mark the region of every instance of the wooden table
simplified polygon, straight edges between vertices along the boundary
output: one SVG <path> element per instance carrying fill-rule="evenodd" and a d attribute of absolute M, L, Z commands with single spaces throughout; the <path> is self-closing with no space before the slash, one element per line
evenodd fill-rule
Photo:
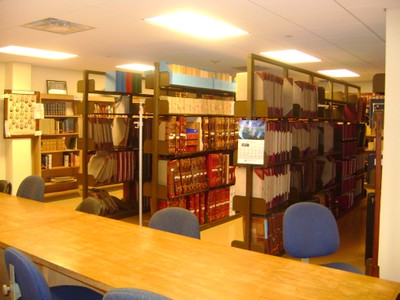
<path fill-rule="evenodd" d="M 0 248 L 15 247 L 26 253 L 38 264 L 104 292 L 116 287 L 134 287 L 153 291 L 175 299 L 386 299 L 395 299 L 400 290 L 400 284 L 375 278 L 303 263 L 287 259 L 210 243 L 115 220 L 60 208 L 51 205 L 0 193 Z"/>

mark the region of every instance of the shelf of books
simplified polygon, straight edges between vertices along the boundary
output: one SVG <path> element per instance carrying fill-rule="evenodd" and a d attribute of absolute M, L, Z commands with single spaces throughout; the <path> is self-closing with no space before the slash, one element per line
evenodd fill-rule
<path fill-rule="evenodd" d="M 86 70 L 84 74 L 84 79 L 78 83 L 78 91 L 83 92 L 83 100 L 78 109 L 84 117 L 82 124 L 82 133 L 78 141 L 78 147 L 82 152 L 82 159 L 81 168 L 77 178 L 78 183 L 82 188 L 82 197 L 94 196 L 109 204 L 111 213 L 107 214 L 108 217 L 117 218 L 138 214 L 138 186 L 139 174 L 138 170 L 139 154 L 139 135 L 142 127 L 139 123 L 139 104 L 133 103 L 133 97 L 147 97 L 141 94 L 142 75 L 122 71 L 103 72 Z M 122 184 L 123 190 L 123 199 L 108 196 L 105 189 L 111 186 L 119 186 Z M 101 78 L 104 85 L 104 90 L 95 90 L 96 81 Z"/>
<path fill-rule="evenodd" d="M 233 201 L 233 210 L 243 213 L 244 224 L 244 241 L 233 241 L 231 245 L 274 255 L 284 254 L 282 234 L 282 222 L 285 209 L 291 204 L 301 201 L 316 201 L 327 205 L 338 218 L 352 207 L 364 196 L 363 175 L 363 140 L 365 136 L 365 126 L 362 112 L 365 108 L 365 103 L 359 99 L 360 90 L 358 86 L 314 73 L 251 53 L 248 58 L 248 71 L 236 75 L 236 100 L 234 110 L 235 117 L 241 118 L 239 125 L 238 149 L 235 154 L 235 165 L 236 191 Z"/>
<path fill-rule="evenodd" d="M 44 117 L 40 122 L 40 127 L 41 133 L 40 140 L 41 162 L 41 175 L 45 182 L 45 197 L 49 198 L 55 195 L 74 193 L 78 192 L 77 175 L 80 164 L 80 158 L 79 151 L 76 146 L 79 131 L 80 115 L 77 114 L 77 99 L 71 95 L 45 94 L 41 94 L 40 98 L 43 105 L 44 113 Z"/>
<path fill-rule="evenodd" d="M 155 71 L 146 73 L 146 86 L 154 89 L 154 99 L 148 99 L 145 104 L 145 111 L 153 116 L 153 129 L 151 137 L 147 138 L 144 143 L 144 152 L 152 155 L 152 177 L 144 185 L 144 194 L 151 197 L 151 213 L 166 207 L 175 206 L 183 207 L 192 211 L 198 218 L 202 228 L 209 227 L 232 218 L 237 217 L 232 209 L 231 203 L 234 192 L 234 178 L 233 153 L 237 143 L 237 121 L 233 115 L 234 83 L 230 76 L 193 68 L 161 62 L 155 64 Z"/>

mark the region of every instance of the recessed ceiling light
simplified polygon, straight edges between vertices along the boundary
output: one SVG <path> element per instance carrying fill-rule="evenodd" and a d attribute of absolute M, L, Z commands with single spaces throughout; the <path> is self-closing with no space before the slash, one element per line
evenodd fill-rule
<path fill-rule="evenodd" d="M 209 17 L 188 11 L 181 11 L 175 13 L 148 18 L 145 21 L 152 23 L 174 30 L 198 37 L 209 39 L 214 39 L 225 38 L 247 34 L 247 32 L 236 27 Z"/>
<path fill-rule="evenodd" d="M 321 70 L 317 72 L 319 73 L 327 76 L 334 77 L 359 77 L 360 75 L 356 73 L 346 69 L 337 69 L 333 70 Z"/>
<path fill-rule="evenodd" d="M 125 69 L 136 71 L 147 71 L 154 70 L 154 66 L 152 65 L 137 64 L 133 63 L 134 64 L 130 64 L 118 65 L 115 67 Z"/>
<path fill-rule="evenodd" d="M 45 31 L 60 34 L 70 34 L 84 31 L 94 29 L 94 27 L 89 26 L 71 22 L 54 18 L 48 18 L 36 21 L 35 21 L 21 26 L 28 28 Z"/>
<path fill-rule="evenodd" d="M 77 55 L 68 53 L 52 51 L 39 49 L 31 48 L 16 46 L 8 46 L 0 48 L 0 53 L 3 53 L 17 55 L 34 57 L 59 60 L 72 58 L 77 57 Z"/>
<path fill-rule="evenodd" d="M 291 49 L 291 50 L 269 51 L 259 53 L 262 55 L 282 62 L 289 63 L 303 63 L 316 62 L 320 62 L 321 60 L 317 58 L 297 50 Z"/>

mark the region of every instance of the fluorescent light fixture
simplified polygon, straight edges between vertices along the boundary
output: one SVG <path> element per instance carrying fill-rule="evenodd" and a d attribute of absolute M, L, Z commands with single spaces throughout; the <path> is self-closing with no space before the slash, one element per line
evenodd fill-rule
<path fill-rule="evenodd" d="M 360 75 L 356 73 L 346 69 L 336 69 L 332 70 L 321 70 L 317 72 L 319 73 L 327 76 L 334 77 L 359 77 Z"/>
<path fill-rule="evenodd" d="M 61 52 L 60 52 L 31 48 L 16 46 L 8 46 L 0 48 L 0 53 L 3 53 L 17 55 L 35 57 L 49 59 L 59 60 L 73 58 L 77 56 L 78 55 Z"/>
<path fill-rule="evenodd" d="M 264 52 L 259 53 L 262 55 L 282 62 L 289 63 L 303 63 L 316 62 L 320 62 L 321 60 L 317 58 L 302 52 L 294 49 L 289 49 L 291 50 L 270 51 Z"/>
<path fill-rule="evenodd" d="M 152 65 L 148 65 L 132 63 L 132 64 L 117 65 L 116 67 L 119 68 L 131 70 L 136 71 L 147 71 L 154 70 L 154 66 Z"/>
<path fill-rule="evenodd" d="M 145 21 L 165 27 L 177 31 L 198 37 L 209 39 L 216 39 L 232 37 L 247 34 L 247 32 L 231 25 L 203 15 L 187 11 L 181 11 L 175 13 L 148 18 Z"/>

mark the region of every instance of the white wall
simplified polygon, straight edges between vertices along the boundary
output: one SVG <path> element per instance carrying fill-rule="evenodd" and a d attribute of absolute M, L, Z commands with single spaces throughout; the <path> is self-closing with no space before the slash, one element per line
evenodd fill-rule
<path fill-rule="evenodd" d="M 2 178 L 9 180 L 13 186 L 13 194 L 15 194 L 17 188 L 23 179 L 32 173 L 31 139 L 24 138 L 12 139 L 3 139 L 3 131 L 2 134 L 1 141 L 4 146 L 4 151 L 2 160 L 4 163 L 2 167 L 5 176 Z M 12 62 L 4 64 L 4 87 L 8 89 L 25 90 L 31 90 L 31 67 L 29 64 L 17 63 L 10 63 Z"/>
<path fill-rule="evenodd" d="M 386 279 L 392 280 L 400 282 L 400 199 L 399 190 L 400 156 L 398 150 L 400 146 L 399 130 L 400 126 L 400 90 L 399 86 L 400 80 L 400 8 L 395 9 L 388 9 L 386 12 L 386 55 L 385 98 L 384 143 L 383 172 L 381 202 L 379 255 L 378 264 L 380 267 L 380 277 Z"/>
<path fill-rule="evenodd" d="M 371 81 L 365 82 L 352 82 L 356 85 L 360 86 L 362 94 L 363 93 L 367 93 L 372 92 L 372 79 L 371 77 Z"/>
<path fill-rule="evenodd" d="M 32 66 L 32 89 L 41 93 L 47 93 L 46 80 L 52 80 L 67 81 L 67 88 L 68 94 L 74 95 L 77 91 L 77 81 L 83 79 L 83 73 L 79 71 L 68 70 L 60 69 L 48 68 L 37 66 Z"/>
<path fill-rule="evenodd" d="M 0 101 L 0 118 L 1 122 L 0 127 L 1 132 L 0 133 L 0 178 L 6 178 L 6 171 L 5 164 L 6 166 L 5 147 L 5 143 L 3 138 L 4 128 L 3 115 L 4 117 L 4 102 L 1 98 Z M 5 87 L 5 65 L 4 63 L 0 63 L 0 95 L 2 95 L 4 91 Z"/>

